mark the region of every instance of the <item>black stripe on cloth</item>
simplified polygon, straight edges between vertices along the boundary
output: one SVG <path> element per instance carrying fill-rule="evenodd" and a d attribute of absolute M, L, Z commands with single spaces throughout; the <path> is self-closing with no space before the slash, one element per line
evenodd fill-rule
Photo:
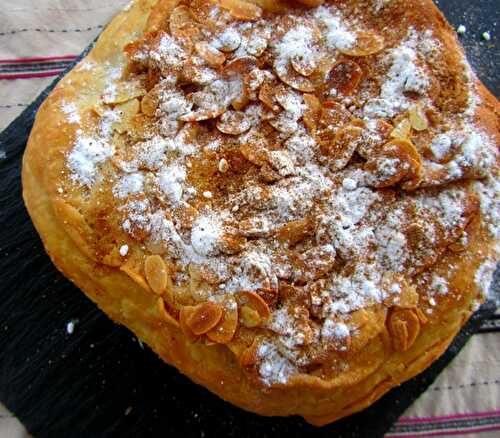
<path fill-rule="evenodd" d="M 445 430 L 464 430 L 465 434 L 467 428 L 474 428 L 482 426 L 500 425 L 500 413 L 491 416 L 476 418 L 471 418 L 457 419 L 442 421 L 436 421 L 413 423 L 397 423 L 391 428 L 389 433 L 418 433 Z"/>
<path fill-rule="evenodd" d="M 27 107 L 28 105 L 29 104 L 18 103 L 16 104 L 12 104 L 0 105 L 0 109 L 4 109 L 19 108 Z"/>
<path fill-rule="evenodd" d="M 16 69 L 31 68 L 35 68 L 39 67 L 42 68 L 45 66 L 56 65 L 60 65 L 61 67 L 65 67 L 74 62 L 74 60 L 71 59 L 67 60 L 59 60 L 37 61 L 32 62 L 14 63 L 0 63 L 0 69 Z"/>
<path fill-rule="evenodd" d="M 65 33 L 76 32 L 76 33 L 92 31 L 93 30 L 100 29 L 104 28 L 104 24 L 91 27 L 84 28 L 66 29 L 60 29 L 62 30 L 54 29 L 30 28 L 15 29 L 8 31 L 0 32 L 0 36 L 12 35 L 15 34 L 29 32 L 52 33 Z"/>
<path fill-rule="evenodd" d="M 472 382 L 455 385 L 444 386 L 438 387 L 438 386 L 430 388 L 431 390 L 435 391 L 463 389 L 467 387 L 474 387 L 496 385 L 500 385 L 500 380 L 491 380 L 493 381 Z"/>
<path fill-rule="evenodd" d="M 59 62 L 57 63 L 41 65 L 28 65 L 18 66 L 15 68 L 3 68 L 3 66 L 0 67 L 0 73 L 4 74 L 15 73 L 32 72 L 54 70 L 63 70 L 70 66 L 72 62 L 63 63 Z"/>

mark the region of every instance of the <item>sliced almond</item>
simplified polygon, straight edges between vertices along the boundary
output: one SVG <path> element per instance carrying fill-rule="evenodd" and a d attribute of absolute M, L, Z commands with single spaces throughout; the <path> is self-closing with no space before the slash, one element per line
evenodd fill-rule
<path fill-rule="evenodd" d="M 241 20 L 250 21 L 254 21 L 259 19 L 262 15 L 262 8 L 252 3 L 246 1 L 240 0 L 220 0 L 220 6 L 228 10 L 233 17 Z"/>
<path fill-rule="evenodd" d="M 245 93 L 242 93 L 234 98 L 231 102 L 231 105 L 235 111 L 242 111 L 250 102 L 249 98 L 248 97 Z"/>
<path fill-rule="evenodd" d="M 159 103 L 158 87 L 154 87 L 142 98 L 141 103 L 141 109 L 142 113 L 148 116 L 152 117 L 156 115 L 156 111 L 158 107 Z"/>
<path fill-rule="evenodd" d="M 148 284 L 141 271 L 140 266 L 138 262 L 135 258 L 129 258 L 126 263 L 122 265 L 119 269 L 125 273 L 135 282 L 141 287 L 148 292 L 152 291 Z"/>
<path fill-rule="evenodd" d="M 268 151 L 262 147 L 256 144 L 248 143 L 243 143 L 239 149 L 241 153 L 247 160 L 256 165 L 260 167 L 267 163 Z"/>
<path fill-rule="evenodd" d="M 247 306 L 255 310 L 263 320 L 267 320 L 270 315 L 270 310 L 268 305 L 264 299 L 259 295 L 255 292 L 251 291 L 244 291 L 236 293 L 237 298 L 241 306 Z"/>
<path fill-rule="evenodd" d="M 139 112 L 140 104 L 138 99 L 133 99 L 115 106 L 114 111 L 120 119 L 112 124 L 112 128 L 121 134 L 122 133 L 129 132 L 132 118 Z"/>
<path fill-rule="evenodd" d="M 381 119 L 376 119 L 378 120 L 371 121 L 367 124 L 362 126 L 364 130 L 363 139 L 364 141 L 359 144 L 357 151 L 363 158 L 367 159 L 376 154 L 381 150 L 383 146 L 389 139 L 390 134 L 393 130 L 393 126 Z"/>
<path fill-rule="evenodd" d="M 195 306 L 183 306 L 180 311 L 179 316 L 179 323 L 181 330 L 185 336 L 188 341 L 192 343 L 196 341 L 200 337 L 193 333 L 191 329 L 187 323 L 187 320 L 191 317 L 195 310 Z"/>
<path fill-rule="evenodd" d="M 212 302 L 206 302 L 195 306 L 187 317 L 185 321 L 187 325 L 195 335 L 201 335 L 206 333 L 216 326 L 222 318 L 222 308 L 219 304 Z"/>
<path fill-rule="evenodd" d="M 223 315 L 218 325 L 208 332 L 206 334 L 211 341 L 222 344 L 230 342 L 234 335 L 238 326 L 238 307 L 235 298 L 229 295 L 224 298 L 222 303 L 223 309 Z"/>
<path fill-rule="evenodd" d="M 330 165 L 334 170 L 339 170 L 345 167 L 352 157 L 362 139 L 363 130 L 361 128 L 353 126 L 347 126 L 337 131 L 333 142 L 321 142 L 320 147 L 323 154 L 331 158 Z"/>
<path fill-rule="evenodd" d="M 260 88 L 258 97 L 261 102 L 265 105 L 271 110 L 275 112 L 279 111 L 280 107 L 276 99 L 276 86 L 277 84 L 272 81 L 265 81 Z"/>
<path fill-rule="evenodd" d="M 390 134 L 390 137 L 397 139 L 399 139 L 408 140 L 410 137 L 412 125 L 409 119 L 405 118 L 399 121 Z"/>
<path fill-rule="evenodd" d="M 303 121 L 310 133 L 315 133 L 316 129 L 318 123 L 321 110 L 321 104 L 318 98 L 313 94 L 304 94 L 303 97 L 304 102 L 308 109 L 304 112 Z"/>
<path fill-rule="evenodd" d="M 300 220 L 291 221 L 280 227 L 277 234 L 277 238 L 280 243 L 284 244 L 288 247 L 293 246 L 305 239 L 312 231 L 311 221 L 307 219 L 302 219 Z"/>
<path fill-rule="evenodd" d="M 356 33 L 356 40 L 352 47 L 346 48 L 338 48 L 341 52 L 347 55 L 355 57 L 362 57 L 372 55 L 377 53 L 383 50 L 385 45 L 384 38 L 380 35 L 372 31 L 361 31 Z"/>
<path fill-rule="evenodd" d="M 413 345 L 419 334 L 420 330 L 420 322 L 416 313 L 413 310 L 396 307 L 390 311 L 387 323 L 388 330 L 392 339 L 392 344 L 395 351 L 403 352 L 408 350 Z"/>
<path fill-rule="evenodd" d="M 226 254 L 237 254 L 244 250 L 245 246 L 246 246 L 247 240 L 244 236 L 240 234 L 238 230 L 234 229 L 235 230 L 226 231 L 223 235 L 220 240 L 221 251 Z"/>
<path fill-rule="evenodd" d="M 401 139 L 394 139 L 384 145 L 381 151 L 376 155 L 368 159 L 363 168 L 373 176 L 370 185 L 380 188 L 390 186 L 400 182 L 403 189 L 408 190 L 414 190 L 419 184 L 421 180 L 421 157 L 415 147 L 410 141 Z"/>
<path fill-rule="evenodd" d="M 196 36 L 200 33 L 200 31 L 192 13 L 189 7 L 185 5 L 181 5 L 174 8 L 169 18 L 169 27 L 171 35 L 177 38 L 183 38 L 187 35 Z"/>
<path fill-rule="evenodd" d="M 332 68 L 326 80 L 328 88 L 335 90 L 338 93 L 345 96 L 351 95 L 357 88 L 363 76 L 363 72 L 360 66 L 354 60 L 344 60 L 336 63 Z"/>
<path fill-rule="evenodd" d="M 224 67 L 224 71 L 223 71 L 226 76 L 231 76 L 235 75 L 242 76 L 249 73 L 253 70 L 258 67 L 256 58 L 249 56 L 242 56 L 229 61 Z"/>
<path fill-rule="evenodd" d="M 199 56 L 210 66 L 216 68 L 221 66 L 225 61 L 225 55 L 217 49 L 211 46 L 206 41 L 202 41 L 195 44 L 195 49 Z"/>
<path fill-rule="evenodd" d="M 256 310 L 248 306 L 245 305 L 240 308 L 240 318 L 242 325 L 248 328 L 252 328 L 261 325 L 262 319 L 259 314 Z"/>
<path fill-rule="evenodd" d="M 420 104 L 417 104 L 410 108 L 409 113 L 409 120 L 413 129 L 417 131 L 426 131 L 429 127 L 429 123 L 425 112 Z"/>
<path fill-rule="evenodd" d="M 218 130 L 226 134 L 235 135 L 239 135 L 249 130 L 251 126 L 250 122 L 248 118 L 244 112 L 238 111 L 227 111 L 222 114 L 220 118 L 216 124 Z"/>
<path fill-rule="evenodd" d="M 157 297 L 157 309 L 162 319 L 170 325 L 171 325 L 177 328 L 181 328 L 178 322 L 167 310 L 165 305 L 165 301 L 161 297 Z"/>
<path fill-rule="evenodd" d="M 255 237 L 266 237 L 270 235 L 272 231 L 266 218 L 256 217 L 249 217 L 239 221 L 238 225 L 239 231 L 242 235 L 250 238 Z"/>
<path fill-rule="evenodd" d="M 241 42 L 241 37 L 239 32 L 233 28 L 229 28 L 224 31 L 217 39 L 217 47 L 222 51 L 228 53 L 235 51 L 240 46 Z"/>
<path fill-rule="evenodd" d="M 167 267 L 161 256 L 157 255 L 151 255 L 146 258 L 144 265 L 144 270 L 147 281 L 153 291 L 158 295 L 162 295 L 166 288 L 168 283 L 169 271 L 168 273 Z"/>
<path fill-rule="evenodd" d="M 274 69 L 276 73 L 280 80 L 294 89 L 303 92 L 309 93 L 314 91 L 316 87 L 315 82 L 309 78 L 302 75 L 296 72 L 293 68 L 290 62 L 279 58 L 274 62 Z"/>
<path fill-rule="evenodd" d="M 194 122 L 207 120 L 214 119 L 220 116 L 225 110 L 225 108 L 221 108 L 213 110 L 201 109 L 191 111 L 179 117 L 179 121 L 190 122 Z"/>
<path fill-rule="evenodd" d="M 52 200 L 52 205 L 55 213 L 60 220 L 66 233 L 68 234 L 81 251 L 83 251 L 91 260 L 98 261 L 93 241 L 96 239 L 93 229 L 88 225 L 83 215 L 74 207 L 60 198 L 58 197 Z"/>
<path fill-rule="evenodd" d="M 318 68 L 317 61 L 313 57 L 309 56 L 304 56 L 296 55 L 291 58 L 290 62 L 293 69 L 299 74 L 305 77 L 309 76 Z"/>
<path fill-rule="evenodd" d="M 146 94 L 146 89 L 140 81 L 134 80 L 126 82 L 119 82 L 114 84 L 113 93 L 105 94 L 103 96 L 103 102 L 107 104 L 111 104 L 115 105 L 120 103 L 124 103 L 131 100 L 142 96 Z"/>

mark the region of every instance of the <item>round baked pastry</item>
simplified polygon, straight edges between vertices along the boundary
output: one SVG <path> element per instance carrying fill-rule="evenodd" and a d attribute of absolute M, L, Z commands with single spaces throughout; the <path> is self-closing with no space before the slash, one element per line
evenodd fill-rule
<path fill-rule="evenodd" d="M 39 110 L 23 161 L 24 198 L 30 214 L 55 265 L 115 321 L 128 327 L 163 359 L 200 384 L 239 407 L 264 415 L 301 415 L 312 424 L 323 425 L 367 407 L 393 387 L 422 371 L 441 355 L 468 317 L 482 302 L 496 264 L 499 215 L 498 148 L 500 135 L 497 100 L 476 80 L 449 25 L 430 0 L 285 1 L 263 0 L 135 0 L 109 24 L 89 54 L 58 84 Z"/>

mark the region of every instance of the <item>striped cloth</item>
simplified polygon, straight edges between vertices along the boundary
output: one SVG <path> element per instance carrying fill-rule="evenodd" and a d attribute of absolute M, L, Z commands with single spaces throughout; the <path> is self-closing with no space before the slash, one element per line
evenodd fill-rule
<path fill-rule="evenodd" d="M 127 0 L 14 0 L 2 0 L 2 10 L 0 24 L 0 130 L 6 127 L 58 74 L 71 64 L 79 53 L 96 37 L 113 15 L 127 4 Z M 450 436 L 472 437 L 477 436 L 484 438 L 500 436 L 500 314 L 484 324 L 479 334 L 474 336 L 463 350 L 420 398 L 407 411 L 386 436 L 388 438 Z M 12 414 L 0 404 L 0 437 L 23 438 L 28 436 L 23 427 Z"/>
<path fill-rule="evenodd" d="M 60 56 L 5 59 L 0 60 L 0 79 L 6 80 L 25 79 L 30 79 L 50 77 L 56 76 L 66 69 L 75 61 L 76 57 L 75 55 L 64 55 Z"/>

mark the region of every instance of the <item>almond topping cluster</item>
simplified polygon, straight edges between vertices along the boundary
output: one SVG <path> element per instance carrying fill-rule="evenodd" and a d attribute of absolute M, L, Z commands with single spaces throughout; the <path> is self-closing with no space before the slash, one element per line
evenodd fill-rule
<path fill-rule="evenodd" d="M 70 231 L 94 260 L 117 267 L 145 290 L 156 295 L 158 321 L 180 329 L 190 342 L 228 345 L 250 377 L 264 385 L 284 385 L 294 374 L 306 373 L 328 379 L 339 362 L 348 361 L 383 333 L 389 334 L 394 352 L 410 350 L 448 286 L 437 293 L 431 278 L 433 266 L 449 251 L 465 251 L 478 221 L 494 217 L 481 211 L 480 197 L 485 198 L 497 164 L 497 149 L 488 136 L 474 125 L 475 94 L 473 79 L 464 63 L 442 67 L 442 46 L 431 30 L 395 29 L 390 25 L 392 2 L 374 13 L 320 0 L 301 0 L 295 4 L 263 0 L 216 0 L 159 1 L 143 36 L 125 48 L 128 66 L 112 78 L 90 117 L 96 121 L 93 132 L 78 130 L 75 146 L 67 157 L 70 181 L 88 200 L 85 213 L 61 201 L 57 208 Z M 460 69 L 464 95 L 450 95 L 440 84 L 442 69 Z M 468 182 L 474 180 L 481 185 L 480 196 Z M 125 243 L 129 249 L 124 255 L 117 250 Z"/>

